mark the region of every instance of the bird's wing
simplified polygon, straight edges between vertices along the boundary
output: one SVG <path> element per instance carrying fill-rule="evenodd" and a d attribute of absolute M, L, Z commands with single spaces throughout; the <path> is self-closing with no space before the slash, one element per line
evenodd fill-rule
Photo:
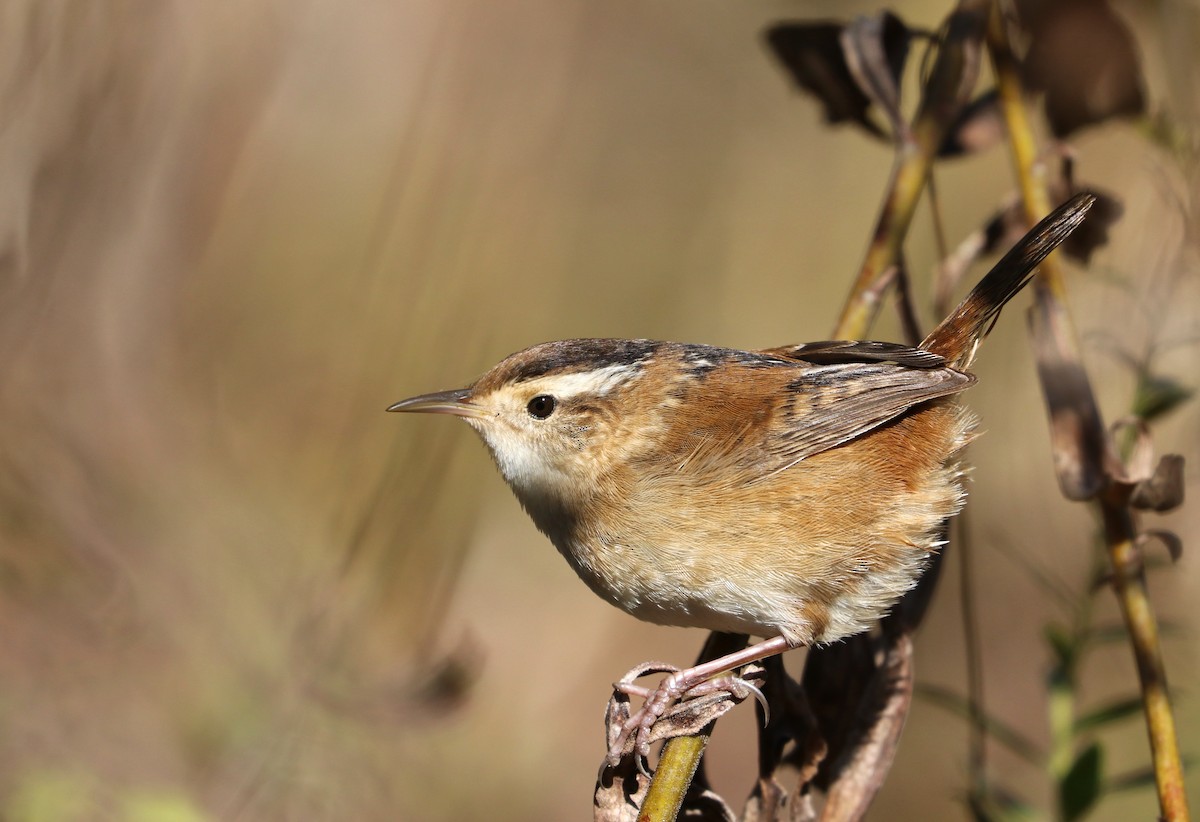
<path fill-rule="evenodd" d="M 946 366 L 943 358 L 929 352 L 896 344 L 839 341 L 778 348 L 755 353 L 774 360 L 777 366 L 767 371 L 710 375 L 705 391 L 723 393 L 727 400 L 709 414 L 699 414 L 696 404 L 687 404 L 689 425 L 676 445 L 680 457 L 675 470 L 701 476 L 750 475 L 761 479 L 792 467 L 803 460 L 860 437 L 916 405 L 963 391 L 976 380 L 972 375 Z M 730 379 L 728 388 L 712 384 L 712 379 Z M 736 463 L 742 470 L 728 471 Z"/>
<path fill-rule="evenodd" d="M 769 356 L 821 365 L 876 362 L 890 362 L 916 369 L 936 368 L 944 366 L 948 363 L 942 356 L 922 349 L 895 343 L 871 341 L 830 340 L 767 349 L 757 353 Z"/>
<path fill-rule="evenodd" d="M 765 446 L 780 463 L 774 470 L 782 470 L 806 458 L 859 437 L 894 418 L 915 405 L 962 391 L 975 382 L 973 375 L 947 367 L 913 367 L 890 362 L 858 362 L 818 365 L 802 369 L 787 386 L 787 398 L 779 405 L 775 434 Z"/>

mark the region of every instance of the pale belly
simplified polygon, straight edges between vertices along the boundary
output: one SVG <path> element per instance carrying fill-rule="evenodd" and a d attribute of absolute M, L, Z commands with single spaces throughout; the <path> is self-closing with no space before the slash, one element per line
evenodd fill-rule
<path fill-rule="evenodd" d="M 901 453 L 890 439 L 909 437 L 923 414 L 911 422 L 905 421 L 841 447 L 820 453 L 763 483 L 718 489 L 690 477 L 670 477 L 631 488 L 622 495 L 622 503 L 568 522 L 538 522 L 581 578 L 602 598 L 644 621 L 771 637 L 782 635 L 795 645 L 833 641 L 866 630 L 913 585 L 941 545 L 946 521 L 960 510 L 965 494 L 956 454 L 970 437 L 970 418 L 948 429 L 946 442 L 934 443 L 934 454 L 915 464 L 879 463 L 876 453 Z"/>

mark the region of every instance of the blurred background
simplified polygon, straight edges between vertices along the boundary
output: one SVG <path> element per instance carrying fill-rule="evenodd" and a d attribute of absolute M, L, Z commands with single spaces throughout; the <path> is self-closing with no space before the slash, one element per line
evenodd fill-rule
<path fill-rule="evenodd" d="M 6 0 L 0 7 L 0 819 L 19 820 L 586 819 L 604 744 L 602 713 L 613 680 L 642 659 L 692 660 L 704 634 L 640 624 L 593 597 L 525 518 L 472 433 L 454 420 L 392 417 L 382 409 L 411 394 L 463 386 L 507 353 L 543 340 L 581 336 L 644 336 L 753 348 L 827 337 L 859 262 L 891 167 L 890 148 L 847 128 L 830 129 L 762 47 L 762 29 L 783 18 L 849 17 L 879 9 L 862 2 L 489 0 L 158 2 L 143 0 Z M 1079 178 L 1119 195 L 1127 211 L 1087 271 L 1072 268 L 1071 301 L 1107 418 L 1126 414 L 1137 379 L 1120 352 L 1189 387 L 1200 373 L 1196 136 L 1200 8 L 1192 1 L 1118 3 L 1137 38 L 1150 107 L 1183 141 L 1154 140 L 1137 121 L 1088 130 L 1076 138 Z M 984 349 L 969 402 L 983 418 L 970 504 L 987 708 L 1039 744 L 1047 743 L 1046 626 L 1071 620 L 1070 607 L 1046 594 L 1046 579 L 1085 601 L 1096 527 L 1087 509 L 1059 498 L 1019 298 Z M 950 712 L 918 699 L 894 768 L 873 813 L 877 819 L 963 819 L 966 725 Z M 1179 564 L 1151 574 L 1151 592 L 1170 631 L 1165 647 L 1185 753 L 1197 754 L 1196 559 L 1187 551 Z M 939 168 L 937 182 L 952 246 L 1014 189 L 1004 146 Z M 963 692 L 965 647 L 954 553 L 916 649 L 919 682 Z M 737 806 L 753 781 L 753 713 L 745 708 L 721 723 L 709 754 L 717 789 Z M 1080 711 L 1137 689 L 1128 645 L 1100 646 L 1081 669 Z M 1187 454 L 1189 492 L 1196 492 L 1200 413 L 1191 401 L 1156 426 L 1158 450 Z M 1125 772 L 1149 763 L 1144 727 L 1136 715 L 1105 733 L 1106 769 Z M 915 220 L 908 255 L 926 328 L 936 245 L 927 207 Z M 1041 770 L 993 744 L 991 770 L 1036 805 L 1051 802 Z M 1157 811 L 1152 789 L 1106 797 L 1095 819 L 1151 818 Z M 1174 529 L 1193 550 L 1200 527 L 1195 505 L 1148 524 Z M 910 24 L 934 28 L 950 4 L 913 1 L 898 9 Z M 1093 599 L 1097 624 L 1119 623 L 1111 595 Z M 889 314 L 873 336 L 900 339 Z"/>

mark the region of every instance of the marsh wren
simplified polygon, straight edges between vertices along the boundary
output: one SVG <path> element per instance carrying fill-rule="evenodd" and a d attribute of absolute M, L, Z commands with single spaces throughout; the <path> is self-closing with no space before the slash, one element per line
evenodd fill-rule
<path fill-rule="evenodd" d="M 539 344 L 504 359 L 467 388 L 417 396 L 392 405 L 389 410 L 459 415 L 482 436 L 503 476 L 529 515 L 593 592 L 635 617 L 655 623 L 754 635 L 767 639 L 737 653 L 669 675 L 628 722 L 609 754 L 614 762 L 634 736 L 639 754 L 648 753 L 648 730 L 674 700 L 710 689 L 718 674 L 791 648 L 835 641 L 866 630 L 914 584 L 942 540 L 944 523 L 964 505 L 962 450 L 974 436 L 975 418 L 955 398 L 976 381 L 965 369 L 1002 308 L 1028 281 L 1037 265 L 1080 224 L 1095 198 L 1083 193 L 1059 208 L 1024 237 L 917 348 L 885 342 L 828 341 L 753 351 L 638 339 L 577 339 Z"/>

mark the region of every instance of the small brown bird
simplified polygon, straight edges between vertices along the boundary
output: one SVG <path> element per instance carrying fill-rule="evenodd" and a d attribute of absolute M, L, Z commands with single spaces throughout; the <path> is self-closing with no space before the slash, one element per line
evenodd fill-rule
<path fill-rule="evenodd" d="M 646 340 L 580 339 L 540 344 L 505 358 L 467 388 L 413 397 L 389 407 L 390 411 L 444 413 L 462 417 L 482 436 L 502 474 L 539 529 L 546 534 L 583 581 L 602 598 L 644 621 L 767 637 L 744 651 L 669 675 L 629 722 L 609 755 L 614 762 L 634 735 L 639 753 L 648 753 L 648 729 L 676 698 L 705 691 L 717 674 L 791 648 L 839 640 L 867 629 L 913 585 L 942 541 L 943 525 L 965 503 L 960 453 L 974 435 L 975 419 L 954 397 L 976 381 L 965 369 L 1005 303 L 1027 283 L 1035 267 L 1080 224 L 1095 198 L 1084 193 L 1056 210 L 1016 245 L 918 348 L 884 342 L 830 341 L 754 351 Z"/>

